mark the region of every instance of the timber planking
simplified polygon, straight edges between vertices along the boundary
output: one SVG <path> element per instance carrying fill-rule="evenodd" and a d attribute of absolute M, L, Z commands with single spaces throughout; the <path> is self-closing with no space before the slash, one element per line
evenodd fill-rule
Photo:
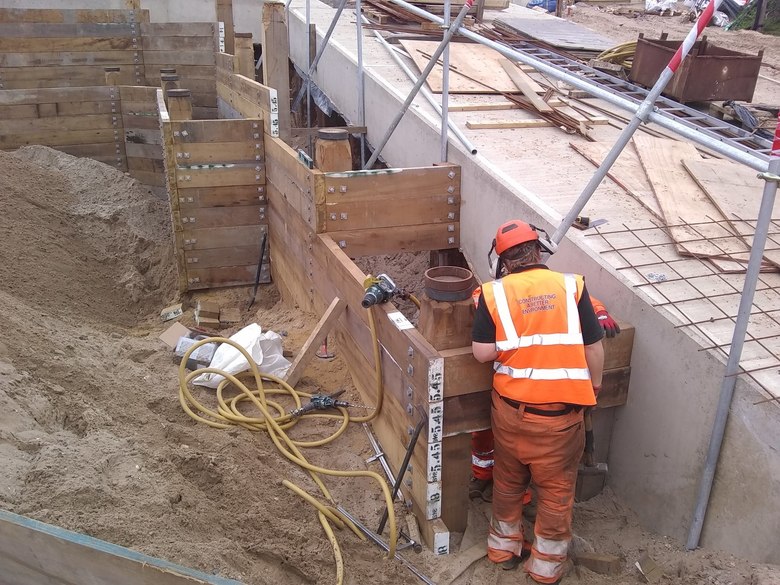
<path fill-rule="evenodd" d="M 38 9 L 0 8 L 0 22 L 5 23 L 63 24 L 102 23 L 125 23 L 150 22 L 149 9 L 137 10 L 97 9 Z"/>

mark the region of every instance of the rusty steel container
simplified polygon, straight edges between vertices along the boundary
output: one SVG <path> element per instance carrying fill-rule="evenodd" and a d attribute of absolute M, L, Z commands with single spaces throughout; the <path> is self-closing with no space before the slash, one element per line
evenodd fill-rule
<path fill-rule="evenodd" d="M 711 44 L 704 37 L 695 43 L 688 56 L 683 61 L 663 93 L 683 103 L 688 102 L 722 101 L 727 100 L 751 101 L 755 89 L 763 54 L 763 49 L 756 56 L 725 49 Z M 629 79 L 634 82 L 647 87 L 652 87 L 683 41 L 667 40 L 665 33 L 660 39 L 652 40 L 639 37 Z"/>

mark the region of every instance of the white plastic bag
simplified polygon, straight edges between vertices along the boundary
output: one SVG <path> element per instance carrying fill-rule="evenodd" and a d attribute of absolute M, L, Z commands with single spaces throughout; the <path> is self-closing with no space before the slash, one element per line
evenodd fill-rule
<path fill-rule="evenodd" d="M 673 10 L 676 5 L 676 0 L 645 0 L 645 9 L 646 13 L 654 13 L 661 14 L 668 10 Z"/>
<path fill-rule="evenodd" d="M 283 357 L 282 338 L 276 333 L 270 330 L 263 333 L 260 326 L 256 324 L 250 324 L 229 338 L 247 350 L 259 368 L 261 372 L 280 377 L 284 376 L 291 364 L 288 360 Z M 248 369 L 249 366 L 244 356 L 235 348 L 227 344 L 221 344 L 215 353 L 209 367 L 218 369 L 233 375 Z M 194 384 L 215 389 L 224 378 L 220 375 L 208 373 L 199 376 L 193 380 Z"/>

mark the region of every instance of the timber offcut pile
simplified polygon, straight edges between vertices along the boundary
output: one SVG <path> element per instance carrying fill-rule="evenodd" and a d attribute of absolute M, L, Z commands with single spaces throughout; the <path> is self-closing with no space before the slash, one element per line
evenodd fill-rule
<path fill-rule="evenodd" d="M 608 176 L 652 214 L 659 224 L 664 226 L 681 256 L 700 258 L 713 264 L 718 271 L 726 273 L 743 272 L 747 266 L 761 199 L 763 183 L 750 168 L 726 160 L 702 157 L 693 145 L 669 139 L 637 134 L 612 167 Z M 780 271 L 780 205 L 776 201 L 762 265 L 762 272 Z M 595 165 L 600 166 L 612 144 L 592 142 L 581 144 L 571 143 L 571 147 Z"/>

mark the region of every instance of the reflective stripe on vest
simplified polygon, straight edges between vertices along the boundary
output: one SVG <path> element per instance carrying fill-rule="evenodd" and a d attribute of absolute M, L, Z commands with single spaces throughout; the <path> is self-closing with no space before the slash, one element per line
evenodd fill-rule
<path fill-rule="evenodd" d="M 558 368 L 554 369 L 524 368 L 513 368 L 509 366 L 502 365 L 498 362 L 494 362 L 494 369 L 496 373 L 504 374 L 516 379 L 543 380 L 551 381 L 554 380 L 590 380 L 590 371 L 586 368 Z"/>
<path fill-rule="evenodd" d="M 518 336 L 511 315 L 503 284 L 500 280 L 493 283 L 493 291 L 497 311 L 507 338 L 505 341 L 496 341 L 496 347 L 497 351 L 504 351 L 533 346 L 556 345 L 580 345 L 584 342 L 579 327 L 579 315 L 576 303 L 572 303 L 571 299 L 576 298 L 577 286 L 575 277 L 571 274 L 564 274 L 564 280 L 566 293 L 567 333 L 543 334 L 536 334 L 528 336 Z M 553 378 L 538 378 L 542 379 L 555 379 Z"/>

